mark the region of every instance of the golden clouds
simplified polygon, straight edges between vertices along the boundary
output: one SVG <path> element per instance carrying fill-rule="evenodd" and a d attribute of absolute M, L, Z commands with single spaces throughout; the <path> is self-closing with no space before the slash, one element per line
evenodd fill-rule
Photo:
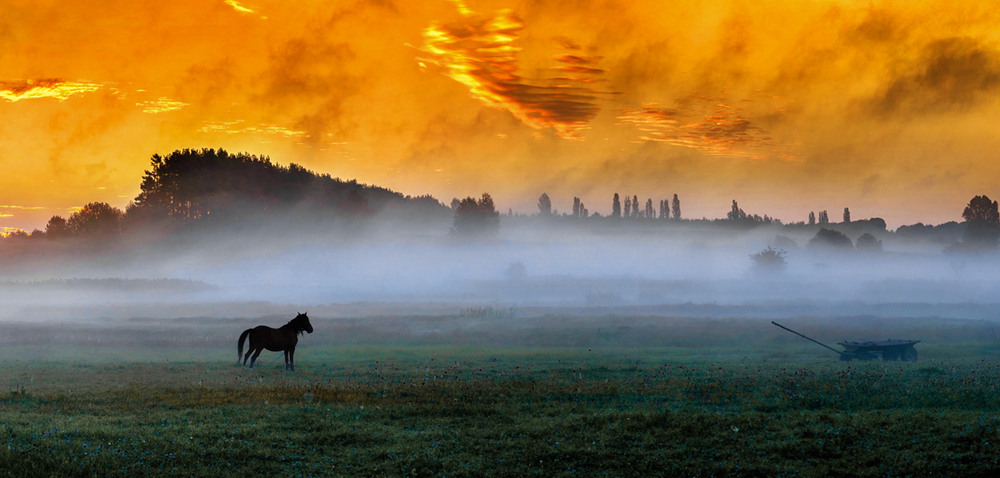
<path fill-rule="evenodd" d="M 155 100 L 147 101 L 136 103 L 136 106 L 141 107 L 143 112 L 154 114 L 175 111 L 177 111 L 190 104 L 163 97 L 161 97 Z"/>
<path fill-rule="evenodd" d="M 10 205 L 0 205 L 0 218 L 10 218 L 15 217 L 15 212 L 19 213 L 42 210 L 42 207 L 34 207 Z M 0 228 L 5 232 L 12 232 L 20 228 Z"/>
<path fill-rule="evenodd" d="M 101 88 L 102 84 L 82 81 L 70 81 L 54 78 L 44 78 L 40 79 L 34 79 L 11 81 L 0 81 L 0 98 L 13 102 L 29 99 L 52 98 L 62 101 L 74 95 L 93 92 Z"/>
<path fill-rule="evenodd" d="M 45 208 L 41 207 L 22 206 L 12 205 L 0 205 L 0 219 L 6 219 L 10 218 L 17 219 L 21 219 L 21 226 L 0 226 L 0 234 L 6 234 L 21 231 L 28 229 L 27 224 L 35 221 L 24 221 L 25 218 L 37 219 L 34 216 L 38 216 L 39 221 L 43 217 L 38 213 L 44 213 Z"/>
<path fill-rule="evenodd" d="M 252 9 L 245 7 L 235 0 L 225 0 L 224 4 L 228 5 L 238 12 L 251 14 L 256 13 Z"/>
<path fill-rule="evenodd" d="M 13 205 L 0 205 L 0 218 L 12 218 L 16 217 L 15 213 L 23 215 L 25 213 L 36 213 L 45 209 L 41 207 L 17 206 Z M 5 233 L 15 232 L 23 229 L 19 227 L 0 227 L 0 232 Z"/>
<path fill-rule="evenodd" d="M 296 130 L 272 124 L 246 125 L 244 121 L 240 120 L 221 123 L 208 123 L 201 127 L 199 131 L 206 133 L 218 133 L 230 135 L 262 135 L 269 136 L 273 135 L 289 139 L 303 140 L 308 137 L 308 133 L 304 131 Z"/>
<path fill-rule="evenodd" d="M 10 81 L 0 81 L 0 98 L 13 102 L 49 98 L 64 101 L 72 96 L 96 92 L 101 89 L 106 89 L 115 97 L 123 99 L 129 95 L 137 95 L 143 92 L 125 93 L 116 88 L 103 84 L 84 81 L 69 81 L 62 79 L 48 78 Z M 143 101 L 134 104 L 145 113 L 161 113 L 179 110 L 189 104 L 164 97 L 160 97 L 154 100 Z"/>
<path fill-rule="evenodd" d="M 604 44 L 588 50 L 566 35 L 553 35 L 551 43 L 563 50 L 549 56 L 549 66 L 523 59 L 529 56 L 540 57 L 538 52 L 525 50 L 521 40 L 528 25 L 526 21 L 509 10 L 500 10 L 490 15 L 476 14 L 460 3 L 461 19 L 450 23 L 432 23 L 424 32 L 423 55 L 418 58 L 422 66 L 435 65 L 448 77 L 466 86 L 472 97 L 489 106 L 507 110 L 522 123 L 536 129 L 553 128 L 562 139 L 581 139 L 601 110 L 607 107 L 617 116 L 618 124 L 635 126 L 639 134 L 632 140 L 663 143 L 695 149 L 705 155 L 756 158 L 772 157 L 791 158 L 786 148 L 780 146 L 760 125 L 750 121 L 742 108 L 713 103 L 710 110 L 691 93 L 675 92 L 678 97 L 685 96 L 675 108 L 665 109 L 652 106 L 632 107 L 613 100 L 619 86 L 609 81 L 607 68 L 601 63 Z M 527 76 L 520 72 L 527 69 L 550 74 Z M 597 90 L 590 84 L 600 84 L 610 89 Z M 635 92 L 623 91 L 623 96 L 635 96 Z M 618 53 L 610 49 L 607 54 L 614 56 Z"/>

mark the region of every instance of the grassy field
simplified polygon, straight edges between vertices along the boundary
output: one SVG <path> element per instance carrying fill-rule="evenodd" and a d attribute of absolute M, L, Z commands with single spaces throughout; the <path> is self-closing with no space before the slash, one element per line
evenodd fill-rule
<path fill-rule="evenodd" d="M 550 317 L 480 328 L 508 331 L 503 340 L 479 338 L 454 318 L 373 318 L 369 324 L 411 323 L 410 334 L 377 335 L 354 322 L 313 319 L 317 333 L 302 339 L 295 373 L 283 372 L 280 354 L 266 354 L 253 371 L 235 366 L 235 337 L 244 321 L 117 323 L 117 345 L 100 332 L 111 325 L 92 324 L 54 340 L 29 325 L 4 325 L 13 338 L 0 352 L 0 476 L 102 476 L 106 475 L 221 476 L 272 473 L 282 476 L 533 476 L 900 476 L 904 475 L 995 476 L 1000 469 L 1000 356 L 993 323 L 916 321 L 894 323 L 908 333 L 924 333 L 919 362 L 838 362 L 834 354 L 759 321 L 713 321 L 718 339 L 707 338 L 697 319 L 629 318 L 578 319 L 576 335 L 569 319 Z M 788 323 L 825 339 L 834 333 L 855 333 L 864 321 L 799 320 Z M 197 331 L 202 340 L 185 347 L 175 331 Z M 657 347 L 637 339 L 658 333 L 673 340 Z M 892 321 L 871 321 L 871 328 L 892 328 Z M 174 331 L 174 341 L 162 338 L 167 329 Z"/>

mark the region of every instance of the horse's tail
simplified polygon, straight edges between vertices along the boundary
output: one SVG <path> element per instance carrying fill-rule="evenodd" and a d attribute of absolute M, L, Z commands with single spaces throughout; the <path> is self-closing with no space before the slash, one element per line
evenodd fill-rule
<path fill-rule="evenodd" d="M 238 340 L 238 353 L 237 364 L 241 364 L 243 355 L 243 351 L 244 343 L 247 338 L 251 333 L 253 329 L 246 329 L 240 336 Z"/>

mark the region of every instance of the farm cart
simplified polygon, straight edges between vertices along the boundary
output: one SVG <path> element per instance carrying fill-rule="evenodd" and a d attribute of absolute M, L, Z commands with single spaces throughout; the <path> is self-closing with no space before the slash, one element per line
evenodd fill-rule
<path fill-rule="evenodd" d="M 887 361 L 901 360 L 905 362 L 913 362 L 917 360 L 918 355 L 914 346 L 920 340 L 893 340 L 871 341 L 844 341 L 839 343 L 845 350 L 839 351 L 820 342 L 772 321 L 771 323 L 776 326 L 820 345 L 838 354 L 841 361 L 849 361 L 853 359 L 864 360 L 870 360 L 881 359 Z"/>

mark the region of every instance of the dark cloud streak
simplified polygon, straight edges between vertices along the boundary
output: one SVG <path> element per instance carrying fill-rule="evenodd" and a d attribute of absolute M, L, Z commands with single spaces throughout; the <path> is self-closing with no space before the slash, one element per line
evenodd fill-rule
<path fill-rule="evenodd" d="M 627 109 L 622 111 L 618 118 L 622 123 L 634 125 L 640 132 L 640 142 L 656 142 L 694 149 L 707 156 L 740 157 L 754 159 L 767 158 L 794 159 L 793 155 L 779 145 L 761 128 L 746 118 L 741 108 L 729 106 L 711 98 L 689 97 L 678 100 L 676 108 L 667 108 L 656 105 L 644 105 L 639 109 Z"/>
<path fill-rule="evenodd" d="M 904 115 L 961 112 L 976 107 L 981 100 L 996 95 L 1000 89 L 1000 52 L 969 38 L 956 37 L 934 41 L 924 48 L 920 59 L 912 64 L 910 69 L 890 79 L 884 91 L 872 101 L 875 111 L 883 115 L 900 114 Z"/>

